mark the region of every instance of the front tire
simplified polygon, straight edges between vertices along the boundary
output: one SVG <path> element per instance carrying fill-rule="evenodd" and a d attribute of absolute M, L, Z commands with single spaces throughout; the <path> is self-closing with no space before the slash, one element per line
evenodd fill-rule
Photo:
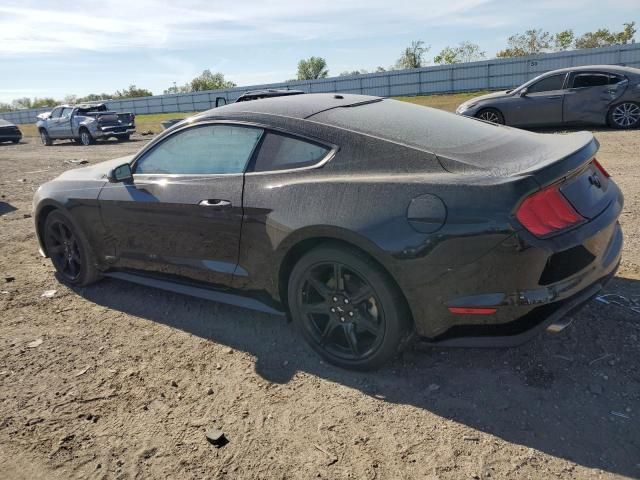
<path fill-rule="evenodd" d="M 351 248 L 328 244 L 310 251 L 300 259 L 291 272 L 288 285 L 288 303 L 293 320 L 305 339 L 316 352 L 327 361 L 342 368 L 361 370 L 369 370 L 377 368 L 393 358 L 399 352 L 404 340 L 408 338 L 411 324 L 407 306 L 399 289 L 385 271 L 369 257 L 361 252 Z"/>
<path fill-rule="evenodd" d="M 475 116 L 476 118 L 492 123 L 503 125 L 505 124 L 504 116 L 499 110 L 492 108 L 486 108 L 479 111 Z"/>
<path fill-rule="evenodd" d="M 95 142 L 94 138 L 91 135 L 89 131 L 85 128 L 83 128 L 80 132 L 80 139 L 79 137 L 80 143 L 84 146 L 88 146 L 94 144 Z"/>
<path fill-rule="evenodd" d="M 624 102 L 613 106 L 610 110 L 607 117 L 609 125 L 617 129 L 632 129 L 640 126 L 640 105 L 633 102 Z"/>
<path fill-rule="evenodd" d="M 119 142 L 129 141 L 130 139 L 130 134 L 126 134 L 124 135 L 120 135 L 116 137 Z"/>
<path fill-rule="evenodd" d="M 45 146 L 50 146 L 52 145 L 52 141 L 48 133 L 45 129 L 41 129 L 40 132 L 41 143 Z"/>
<path fill-rule="evenodd" d="M 95 258 L 85 237 L 73 224 L 66 215 L 58 211 L 54 211 L 47 216 L 44 228 L 44 239 L 46 251 L 62 281 L 73 286 L 87 286 L 97 281 L 100 277 L 100 273 L 97 268 Z"/>

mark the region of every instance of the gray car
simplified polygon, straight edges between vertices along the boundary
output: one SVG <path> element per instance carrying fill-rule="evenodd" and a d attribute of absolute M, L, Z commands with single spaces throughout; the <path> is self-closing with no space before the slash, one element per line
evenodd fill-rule
<path fill-rule="evenodd" d="M 88 103 L 77 105 L 62 105 L 55 108 L 50 112 L 39 114 L 36 124 L 43 145 L 50 146 L 57 139 L 72 139 L 81 144 L 87 146 L 93 144 L 96 139 L 102 139 L 115 138 L 120 141 L 127 141 L 135 131 L 135 115 L 131 113 L 120 113 L 109 111 L 105 103 Z"/>
<path fill-rule="evenodd" d="M 597 65 L 568 68 L 552 71 L 539 76 L 512 90 L 497 92 L 473 98 L 460 105 L 455 112 L 461 115 L 474 117 L 491 122 L 519 127 L 542 127 L 567 125 L 606 125 L 620 129 L 628 129 L 640 126 L 640 69 L 608 65 Z"/>

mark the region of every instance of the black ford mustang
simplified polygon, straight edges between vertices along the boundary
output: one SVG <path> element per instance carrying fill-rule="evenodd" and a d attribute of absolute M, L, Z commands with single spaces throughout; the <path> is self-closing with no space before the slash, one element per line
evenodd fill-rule
<path fill-rule="evenodd" d="M 73 285 L 87 285 L 104 275 L 266 311 L 287 311 L 311 346 L 329 361 L 344 367 L 364 369 L 379 366 L 415 337 L 436 345 L 514 345 L 541 330 L 561 330 L 567 323 L 563 316 L 593 296 L 618 267 L 623 237 L 617 220 L 623 201 L 620 190 L 595 157 L 598 145 L 589 132 L 555 135 L 525 132 L 398 101 L 358 95 L 313 94 L 267 99 L 233 104 L 205 112 L 164 132 L 135 155 L 68 172 L 40 187 L 34 198 L 36 228 L 42 252 L 51 258 L 61 279 Z"/>

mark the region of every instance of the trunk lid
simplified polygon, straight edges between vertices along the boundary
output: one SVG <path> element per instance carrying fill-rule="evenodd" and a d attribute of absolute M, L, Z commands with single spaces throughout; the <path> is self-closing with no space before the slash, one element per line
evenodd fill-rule
<path fill-rule="evenodd" d="M 580 215 L 587 219 L 593 219 L 608 207 L 616 198 L 616 188 L 608 188 L 611 181 L 592 163 L 599 146 L 590 132 L 579 132 L 568 134 L 538 134 L 524 131 L 507 137 L 498 136 L 488 141 L 476 152 L 451 151 L 437 155 L 444 169 L 453 173 L 473 175 L 519 178 L 525 176 L 531 176 L 542 188 L 552 184 L 557 184 L 562 195 L 567 199 Z"/>

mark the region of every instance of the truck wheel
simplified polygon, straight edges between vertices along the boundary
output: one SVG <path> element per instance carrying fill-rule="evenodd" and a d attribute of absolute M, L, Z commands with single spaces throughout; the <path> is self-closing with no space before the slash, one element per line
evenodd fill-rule
<path fill-rule="evenodd" d="M 45 146 L 50 146 L 52 145 L 52 141 L 48 133 L 45 129 L 41 129 L 40 132 L 41 143 Z"/>
<path fill-rule="evenodd" d="M 130 139 L 130 134 L 127 134 L 123 135 L 119 135 L 116 137 L 119 142 L 125 141 L 129 141 Z"/>
<path fill-rule="evenodd" d="M 88 146 L 94 144 L 95 142 L 94 138 L 91 136 L 90 132 L 86 129 L 82 129 L 80 132 L 80 143 L 84 146 Z"/>

